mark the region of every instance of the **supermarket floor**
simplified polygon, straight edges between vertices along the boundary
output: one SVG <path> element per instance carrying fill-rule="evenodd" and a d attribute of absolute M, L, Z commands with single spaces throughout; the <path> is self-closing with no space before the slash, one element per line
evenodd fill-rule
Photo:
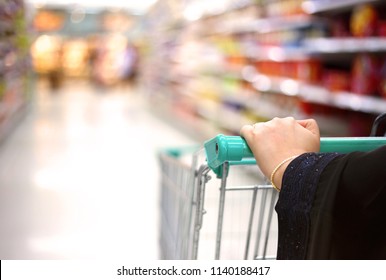
<path fill-rule="evenodd" d="M 104 90 L 81 81 L 68 82 L 59 90 L 51 91 L 44 82 L 38 83 L 33 104 L 27 115 L 0 146 L 0 259 L 107 259 L 158 259 L 158 253 L 158 194 L 159 174 L 156 155 L 157 148 L 168 146 L 190 145 L 192 140 L 152 115 L 141 93 L 134 88 L 124 87 Z"/>

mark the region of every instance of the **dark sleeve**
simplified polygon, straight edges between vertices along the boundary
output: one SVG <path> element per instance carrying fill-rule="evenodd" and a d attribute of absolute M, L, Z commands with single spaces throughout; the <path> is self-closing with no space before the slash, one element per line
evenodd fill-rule
<path fill-rule="evenodd" d="M 386 169 L 384 163 L 386 159 L 386 145 L 371 152 L 355 152 L 344 155 L 330 162 L 321 175 L 318 184 L 311 213 L 310 237 L 308 241 L 307 258 L 314 259 L 386 259 Z"/>
<path fill-rule="evenodd" d="M 335 158 L 340 155 L 336 153 L 327 153 L 323 154 L 317 153 L 306 153 L 294 159 L 287 167 L 283 175 L 281 191 L 275 209 L 278 215 L 278 240 L 277 259 L 306 259 L 308 237 L 310 229 L 310 214 L 315 193 L 320 175 L 326 166 Z"/>
<path fill-rule="evenodd" d="M 385 217 L 386 205 L 386 194 L 385 190 L 386 174 L 382 163 L 386 157 L 386 146 L 370 152 L 357 152 L 344 155 L 333 153 L 321 154 L 313 153 L 301 155 L 289 164 L 283 176 L 282 188 L 276 208 L 279 221 L 279 241 L 277 255 L 278 259 L 342 259 L 383 258 L 385 251 L 382 246 L 386 243 Z"/>
<path fill-rule="evenodd" d="M 345 194 L 346 199 L 355 204 L 359 207 L 364 208 L 371 204 L 380 194 L 385 189 L 386 183 L 386 146 L 366 153 L 360 152 L 351 153 L 344 156 L 341 161 L 344 164 L 341 177 L 341 188 L 340 192 Z"/>

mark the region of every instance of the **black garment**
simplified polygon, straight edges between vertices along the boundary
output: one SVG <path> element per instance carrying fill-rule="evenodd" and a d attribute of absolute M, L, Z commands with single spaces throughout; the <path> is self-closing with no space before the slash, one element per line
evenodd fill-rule
<path fill-rule="evenodd" d="M 386 145 L 371 152 L 355 152 L 344 155 L 335 153 L 309 153 L 301 155 L 290 163 L 283 176 L 282 188 L 276 208 L 279 221 L 279 238 L 277 259 L 386 259 L 386 166 Z"/>

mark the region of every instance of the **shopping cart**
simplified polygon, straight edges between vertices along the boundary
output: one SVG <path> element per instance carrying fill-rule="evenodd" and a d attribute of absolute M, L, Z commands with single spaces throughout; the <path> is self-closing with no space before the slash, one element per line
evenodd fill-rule
<path fill-rule="evenodd" d="M 229 136 L 219 135 L 207 141 L 202 149 L 172 149 L 162 151 L 159 156 L 162 170 L 161 221 L 161 250 L 163 259 L 275 259 L 277 244 L 277 221 L 274 209 L 278 194 L 266 181 L 257 167 L 251 151 L 243 138 L 236 136 Z M 350 138 L 321 138 L 321 152 L 336 152 L 345 153 L 353 151 L 368 151 L 386 144 L 386 137 L 352 137 Z M 214 175 L 218 180 L 210 180 Z"/>
<path fill-rule="evenodd" d="M 195 206 L 194 202 L 196 175 L 195 169 L 197 157 L 192 155 L 198 149 L 194 147 L 184 148 L 163 149 L 159 154 L 159 159 L 161 170 L 161 234 L 160 232 L 161 256 L 162 259 L 191 259 L 192 243 L 192 227 L 194 226 L 193 213 Z"/>

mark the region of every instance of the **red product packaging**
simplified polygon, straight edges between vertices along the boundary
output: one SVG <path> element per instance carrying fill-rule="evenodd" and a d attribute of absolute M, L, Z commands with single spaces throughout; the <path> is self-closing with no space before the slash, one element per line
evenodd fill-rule
<path fill-rule="evenodd" d="M 315 82 L 319 82 L 321 78 L 321 76 L 322 66 L 320 61 L 316 59 L 311 59 L 306 62 L 302 63 L 301 62 L 300 70 L 302 74 L 301 76 L 300 74 L 300 80 L 304 80 L 305 81 L 314 83 Z"/>
<path fill-rule="evenodd" d="M 377 57 L 373 55 L 367 54 L 358 54 L 354 60 L 352 71 L 352 79 L 351 90 L 355 93 L 365 95 L 374 95 L 377 93 L 379 85 L 379 77 L 380 69 Z"/>
<path fill-rule="evenodd" d="M 382 20 L 384 21 L 379 21 L 378 26 L 378 36 L 382 37 L 386 37 L 386 20 Z"/>
<path fill-rule="evenodd" d="M 324 87 L 333 92 L 336 91 L 349 91 L 350 89 L 350 73 L 346 71 L 340 70 L 325 70 L 323 73 L 322 82 Z"/>

